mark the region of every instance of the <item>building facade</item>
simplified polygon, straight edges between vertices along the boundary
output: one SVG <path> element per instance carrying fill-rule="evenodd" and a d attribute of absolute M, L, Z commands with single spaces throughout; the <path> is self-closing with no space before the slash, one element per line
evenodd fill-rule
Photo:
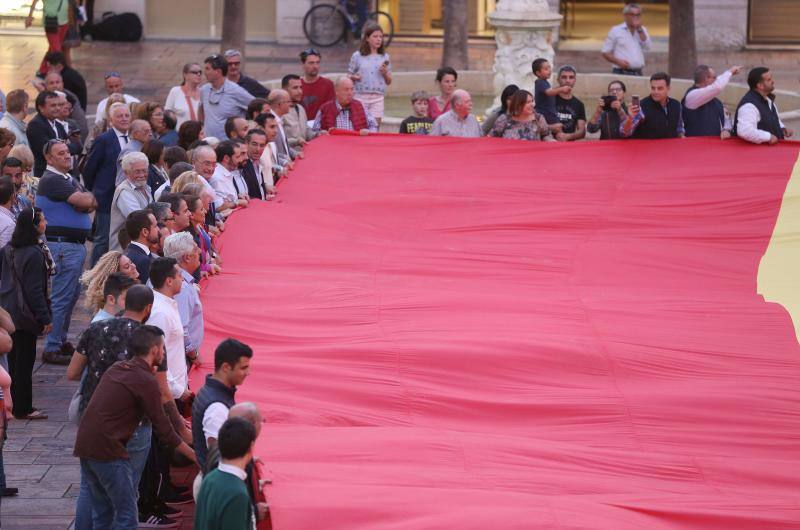
<path fill-rule="evenodd" d="M 772 46 L 783 47 L 800 45 L 800 0 L 695 0 L 696 30 L 699 49 L 739 49 L 746 46 Z M 142 19 L 146 36 L 152 38 L 216 39 L 221 35 L 223 0 L 95 0 L 96 17 L 105 12 L 134 12 Z M 247 35 L 250 40 L 295 44 L 305 43 L 302 27 L 303 16 L 309 8 L 318 3 L 337 0 L 247 0 Z M 548 0 L 552 11 L 559 11 L 566 16 L 560 32 L 563 38 L 586 39 L 590 41 L 603 38 L 610 22 L 620 19 L 619 11 L 624 4 L 622 0 L 615 2 L 595 0 Z M 379 8 L 391 14 L 395 22 L 395 35 L 422 38 L 440 38 L 442 34 L 442 0 L 377 0 Z M 468 21 L 470 36 L 492 38 L 492 27 L 486 22 L 486 15 L 496 8 L 496 0 L 468 0 Z M 640 0 L 646 11 L 646 22 L 655 36 L 665 37 L 668 30 L 668 0 Z M 25 0 L 0 0 L 0 27 L 12 27 L 22 24 L 30 2 Z"/>

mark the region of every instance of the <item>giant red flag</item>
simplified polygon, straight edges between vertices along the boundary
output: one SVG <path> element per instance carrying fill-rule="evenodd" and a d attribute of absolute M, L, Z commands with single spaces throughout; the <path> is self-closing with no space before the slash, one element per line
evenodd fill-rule
<path fill-rule="evenodd" d="M 800 528 L 800 352 L 789 312 L 758 294 L 759 264 L 769 245 L 799 148 L 789 143 L 771 147 L 710 139 L 557 144 L 387 135 L 370 137 L 324 137 L 314 141 L 273 202 L 255 204 L 233 215 L 221 240 L 224 273 L 203 287 L 207 337 L 202 353 L 210 369 L 214 345 L 229 335 L 249 343 L 256 351 L 250 374 L 236 398 L 258 402 L 266 421 L 257 448 L 274 482 L 268 489 L 275 530 L 325 529 L 772 530 Z"/>

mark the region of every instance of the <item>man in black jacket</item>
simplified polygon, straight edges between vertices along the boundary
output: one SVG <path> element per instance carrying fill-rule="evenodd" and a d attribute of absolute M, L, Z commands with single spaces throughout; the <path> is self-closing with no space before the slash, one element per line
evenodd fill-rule
<path fill-rule="evenodd" d="M 140 281 L 146 283 L 150 275 L 150 266 L 154 257 L 152 253 L 153 246 L 158 244 L 159 234 L 156 218 L 150 210 L 138 210 L 131 213 L 126 220 L 125 229 L 130 239 L 130 243 L 125 250 L 125 254 L 135 265 L 139 274 Z"/>
<path fill-rule="evenodd" d="M 270 91 L 254 79 L 244 74 L 241 66 L 243 58 L 241 52 L 235 49 L 229 49 L 224 54 L 227 61 L 228 67 L 227 77 L 231 82 L 236 83 L 248 92 L 255 97 L 266 99 Z"/>
<path fill-rule="evenodd" d="M 36 97 L 36 106 L 37 114 L 29 123 L 26 130 L 26 134 L 29 144 L 34 156 L 34 173 L 35 177 L 41 177 L 45 170 L 47 163 L 44 155 L 43 148 L 48 141 L 54 139 L 66 140 L 68 136 L 62 124 L 57 121 L 60 116 L 62 101 L 57 93 L 45 90 Z"/>
<path fill-rule="evenodd" d="M 621 125 L 621 132 L 623 136 L 644 139 L 659 139 L 684 137 L 685 132 L 682 113 L 682 105 L 676 100 L 669 97 L 671 77 L 662 71 L 652 75 L 650 79 L 651 95 L 643 99 L 640 105 L 631 105 L 629 109 L 629 116 Z"/>

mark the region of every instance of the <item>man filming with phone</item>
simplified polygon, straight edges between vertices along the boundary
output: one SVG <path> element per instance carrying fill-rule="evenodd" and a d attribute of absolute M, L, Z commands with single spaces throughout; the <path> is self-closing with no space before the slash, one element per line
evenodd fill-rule
<path fill-rule="evenodd" d="M 638 96 L 633 96 L 627 119 L 620 125 L 620 131 L 623 137 L 632 137 L 642 139 L 684 138 L 684 127 L 681 103 L 669 96 L 671 77 L 663 72 L 657 72 L 650 77 L 650 95 L 639 101 Z"/>

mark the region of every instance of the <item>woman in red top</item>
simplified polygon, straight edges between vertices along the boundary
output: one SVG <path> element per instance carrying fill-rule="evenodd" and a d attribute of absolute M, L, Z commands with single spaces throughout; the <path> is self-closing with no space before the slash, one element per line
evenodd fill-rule
<path fill-rule="evenodd" d="M 429 98 L 428 116 L 434 120 L 442 114 L 450 110 L 451 106 L 451 98 L 453 93 L 457 87 L 457 79 L 458 75 L 454 68 L 448 67 L 443 67 L 437 70 L 436 81 L 440 89 L 440 95 Z"/>

